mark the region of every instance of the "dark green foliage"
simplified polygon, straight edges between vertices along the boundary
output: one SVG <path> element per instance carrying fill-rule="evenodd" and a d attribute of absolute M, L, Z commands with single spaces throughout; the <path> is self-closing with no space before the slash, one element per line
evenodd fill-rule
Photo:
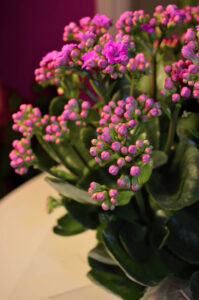
<path fill-rule="evenodd" d="M 57 221 L 58 225 L 53 228 L 54 233 L 55 233 L 62 236 L 69 236 L 81 233 L 81 232 L 85 231 L 85 227 L 81 225 L 81 224 L 73 219 L 70 215 L 67 214 L 65 215 L 59 219 Z"/>
<path fill-rule="evenodd" d="M 178 210 L 191 205 L 198 200 L 199 190 L 198 177 L 199 179 L 199 152 L 196 148 L 189 144 L 184 142 L 180 142 L 177 146 L 173 156 L 168 163 L 161 168 L 154 170 L 150 180 L 147 185 L 149 193 L 151 194 L 152 198 L 160 208 L 171 211 Z"/>

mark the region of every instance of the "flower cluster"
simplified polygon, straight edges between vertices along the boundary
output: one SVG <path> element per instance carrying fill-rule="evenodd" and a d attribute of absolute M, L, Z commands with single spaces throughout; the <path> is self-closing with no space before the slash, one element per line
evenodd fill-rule
<path fill-rule="evenodd" d="M 16 113 L 15 112 L 12 116 L 14 122 L 13 127 L 12 125 L 13 130 L 20 132 L 25 137 L 26 137 L 30 138 L 39 128 L 41 124 L 41 113 L 38 107 L 33 108 L 32 105 L 28 104 L 29 105 L 23 104 L 19 106 L 20 110 Z"/>
<path fill-rule="evenodd" d="M 77 100 L 78 99 L 73 98 L 68 101 L 68 102 L 64 107 L 64 109 L 62 113 L 58 118 L 58 120 L 60 123 L 61 124 L 66 122 L 67 120 L 74 121 L 77 126 L 81 126 L 79 125 L 85 126 L 86 124 L 85 119 L 87 118 L 90 107 L 91 106 L 89 102 L 87 101 L 82 101 L 81 106 Z"/>
<path fill-rule="evenodd" d="M 10 165 L 13 169 L 14 168 L 16 173 L 22 175 L 27 173 L 29 167 L 36 164 L 37 160 L 31 148 L 30 141 L 28 138 L 23 138 L 20 140 L 14 140 L 12 144 L 14 149 L 10 152 L 9 156 L 11 160 Z"/>
<path fill-rule="evenodd" d="M 98 35 L 102 35 L 103 34 L 110 28 L 111 24 L 111 19 L 104 15 L 96 14 L 93 18 L 87 17 L 81 18 L 79 21 L 79 25 L 73 22 L 69 23 L 69 25 L 66 25 L 64 29 L 63 38 L 64 41 L 76 41 L 82 43 L 86 46 L 90 46 L 90 43 L 92 43 L 94 38 Z"/>
<path fill-rule="evenodd" d="M 130 11 L 124 12 L 120 17 L 116 23 L 116 29 L 120 31 L 121 30 L 126 33 L 131 34 L 137 33 L 139 31 L 144 31 L 151 35 L 152 35 L 156 34 L 156 28 L 159 27 L 163 28 L 165 27 L 169 28 L 178 24 L 181 24 L 185 18 L 185 14 L 186 13 L 181 10 L 180 11 L 176 5 L 168 5 L 165 9 L 162 5 L 158 5 L 155 9 L 155 11 L 152 18 L 147 14 L 145 14 L 143 10 L 134 11 L 134 12 Z M 158 29 L 157 34 L 159 33 Z"/>
<path fill-rule="evenodd" d="M 119 187 L 123 187 L 137 191 L 140 187 L 138 178 L 141 172 L 140 165 L 149 163 L 151 150 L 150 144 L 148 140 L 135 140 L 134 135 L 136 127 L 139 122 L 145 122 L 151 118 L 161 115 L 160 103 L 156 102 L 145 94 L 141 94 L 136 101 L 131 95 L 124 100 L 120 100 L 116 102 L 111 101 L 103 107 L 101 114 L 100 113 L 101 118 L 99 122 L 100 127 L 96 130 L 98 134 L 97 138 L 92 140 L 91 142 L 93 146 L 90 149 L 90 154 L 94 157 L 96 162 L 102 164 L 109 164 L 108 172 L 114 176 L 121 175 L 117 180 L 117 184 Z"/>
<path fill-rule="evenodd" d="M 117 204 L 118 190 L 116 189 L 107 189 L 107 187 L 98 183 L 92 181 L 88 190 L 88 193 L 92 195 L 92 200 L 96 200 L 100 202 L 103 210 L 113 210 Z"/>
<path fill-rule="evenodd" d="M 60 51 L 52 51 L 42 58 L 40 63 L 40 67 L 35 70 L 35 78 L 38 83 L 43 84 L 54 84 L 59 87 L 62 83 L 63 76 L 72 72 L 71 68 L 77 68 L 89 71 L 93 74 L 100 71 L 103 74 L 108 75 L 112 78 L 122 77 L 125 72 L 131 72 L 130 73 L 137 71 L 147 75 L 152 64 L 145 58 L 143 53 L 138 53 L 135 57 L 135 44 L 132 36 L 120 30 L 115 37 L 107 31 L 110 26 L 110 19 L 101 14 L 101 16 L 97 14 L 93 19 L 89 18 L 84 18 L 80 20 L 80 27 L 74 23 L 71 23 L 65 27 L 64 40 L 69 41 L 72 43 L 64 45 Z"/>
<path fill-rule="evenodd" d="M 192 25 L 195 21 L 195 23 L 199 23 L 199 5 L 197 6 L 188 6 L 188 5 L 183 9 L 182 10 L 185 14 L 184 24 L 185 23 L 192 23 Z"/>
<path fill-rule="evenodd" d="M 185 41 L 186 45 L 182 47 L 181 51 L 182 55 L 185 60 L 181 59 L 179 61 L 175 62 L 171 65 L 165 65 L 165 72 L 169 75 L 165 80 L 164 88 L 161 92 L 162 95 L 172 95 L 171 97 L 173 102 L 179 102 L 192 96 L 194 98 L 199 99 L 199 86 L 198 77 L 199 69 L 198 65 L 199 63 L 198 40 L 197 34 L 198 26 L 196 28 L 196 33 L 192 28 L 188 28 L 186 32 L 183 36 L 183 40 Z"/>

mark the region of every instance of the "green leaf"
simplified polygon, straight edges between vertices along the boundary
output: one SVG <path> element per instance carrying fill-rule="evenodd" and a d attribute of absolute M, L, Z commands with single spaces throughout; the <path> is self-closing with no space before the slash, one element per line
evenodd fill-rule
<path fill-rule="evenodd" d="M 68 101 L 68 99 L 66 97 L 62 96 L 58 96 L 54 98 L 53 98 L 50 103 L 49 110 L 49 112 L 50 116 L 55 115 L 53 116 L 58 116 L 63 112 L 65 104 L 66 105 Z"/>
<path fill-rule="evenodd" d="M 50 171 L 54 176 L 59 178 L 63 180 L 69 181 L 71 183 L 75 183 L 77 180 L 77 176 L 76 176 L 73 174 L 65 171 L 56 167 L 52 167 L 50 170 Z"/>
<path fill-rule="evenodd" d="M 146 261 L 149 257 L 148 248 L 146 245 L 146 239 L 147 227 L 145 226 L 140 225 L 137 223 L 125 223 L 127 224 L 123 225 L 119 231 L 119 237 L 121 241 L 123 246 L 130 256 L 137 261 Z"/>
<path fill-rule="evenodd" d="M 144 123 L 139 124 L 139 130 L 142 135 L 143 132 L 146 136 L 146 137 L 154 148 L 154 149 L 158 149 L 159 148 L 160 138 L 160 131 L 159 122 L 158 118 L 152 118 L 152 119 Z"/>
<path fill-rule="evenodd" d="M 141 186 L 147 182 L 150 178 L 152 173 L 152 163 L 150 162 L 151 163 L 141 165 L 141 172 L 139 177 L 138 178 L 138 182 Z"/>
<path fill-rule="evenodd" d="M 153 200 L 160 208 L 171 211 L 175 210 L 179 210 L 187 206 L 191 205 L 198 200 L 199 190 L 198 177 L 199 179 L 199 152 L 196 148 L 191 145 L 184 142 L 180 142 L 177 146 L 172 158 L 168 163 L 161 168 L 154 170 L 152 175 L 147 185 L 148 190 Z"/>
<path fill-rule="evenodd" d="M 192 143 L 198 143 L 199 137 L 199 114 L 197 113 L 190 113 L 185 117 L 183 117 L 178 120 L 176 132 L 177 132 L 177 134 L 181 140 L 190 141 L 192 141 Z"/>
<path fill-rule="evenodd" d="M 192 294 L 192 296 L 193 300 L 198 300 L 199 298 L 199 271 L 198 271 L 194 273 L 191 278 L 190 283 L 190 287 Z"/>
<path fill-rule="evenodd" d="M 122 206 L 127 204 L 129 203 L 131 199 L 134 194 L 132 191 L 119 191 L 117 199 L 118 206 Z"/>
<path fill-rule="evenodd" d="M 147 286 L 154 286 L 158 284 L 164 277 L 168 275 L 170 271 L 168 267 L 163 262 L 158 255 L 155 255 L 155 253 L 152 253 L 149 260 L 143 262 L 139 262 L 127 253 L 120 242 L 118 234 L 118 230 L 121 226 L 121 224 L 117 225 L 116 222 L 108 225 L 104 232 L 103 236 L 105 245 L 109 253 L 116 261 L 129 279 L 137 282 L 142 285 Z M 130 247 L 127 248 L 130 249 Z"/>
<path fill-rule="evenodd" d="M 127 205 L 122 206 L 118 206 L 110 213 L 115 216 L 119 219 L 130 222 L 131 223 L 138 219 L 139 217 L 137 213 L 136 207 L 134 199 L 127 204 Z"/>
<path fill-rule="evenodd" d="M 138 300 L 142 298 L 143 292 L 141 287 L 135 283 L 134 283 L 127 278 L 125 278 L 120 275 L 109 272 L 102 271 L 100 270 L 92 269 L 88 274 L 87 276 L 96 283 L 105 288 L 109 290 L 115 294 L 123 298 L 121 299 L 128 300 Z"/>
<path fill-rule="evenodd" d="M 88 257 L 98 261 L 104 264 L 113 265 L 113 266 L 117 266 L 116 262 L 111 258 L 107 251 L 102 243 L 100 243 L 88 253 Z"/>
<path fill-rule="evenodd" d="M 78 234 L 85 231 L 85 229 L 80 223 L 76 221 L 67 214 L 57 220 L 58 224 L 58 225 L 53 228 L 54 233 L 58 234 L 59 235 L 65 236 L 69 236 L 73 235 Z"/>
<path fill-rule="evenodd" d="M 170 231 L 169 237 L 167 241 L 167 245 L 172 252 L 177 256 L 189 263 L 194 264 L 199 264 L 199 220 L 191 214 L 184 209 L 175 213 L 170 219 L 167 225 Z"/>
<path fill-rule="evenodd" d="M 153 163 L 153 168 L 157 168 L 167 163 L 168 157 L 166 153 L 162 151 L 157 150 L 153 150 L 155 151 L 152 151 L 151 155 L 151 159 Z"/>
<path fill-rule="evenodd" d="M 45 180 L 58 192 L 62 195 L 67 198 L 70 198 L 78 202 L 83 203 L 97 204 L 95 201 L 91 200 L 91 198 L 87 191 L 82 190 L 71 184 L 66 181 L 61 180 L 56 178 L 50 177 L 46 177 Z"/>
<path fill-rule="evenodd" d="M 65 198 L 62 200 L 64 205 L 71 216 L 77 221 L 87 228 L 94 229 L 99 225 L 99 220 L 98 215 L 100 211 L 101 213 L 101 208 L 98 206 L 89 204 L 81 203 L 75 201 L 70 199 Z"/>

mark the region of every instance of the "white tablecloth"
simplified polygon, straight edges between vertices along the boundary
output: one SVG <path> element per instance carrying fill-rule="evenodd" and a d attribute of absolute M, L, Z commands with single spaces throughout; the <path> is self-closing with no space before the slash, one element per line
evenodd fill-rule
<path fill-rule="evenodd" d="M 89 267 L 87 261 L 87 253 L 96 244 L 94 231 L 88 231 L 82 234 L 70 237 L 63 237 L 56 235 L 52 232 L 52 228 L 57 218 L 65 214 L 64 208 L 59 208 L 49 216 L 46 212 L 46 199 L 49 194 L 56 195 L 56 193 L 44 180 L 44 175 L 42 174 L 24 184 L 6 196 L 0 203 L 0 290 L 0 300 L 39 300 L 44 299 L 63 300 L 67 299 L 82 300 L 88 300 L 92 299 L 99 300 L 113 300 L 119 298 L 96 286 L 86 277 Z"/>

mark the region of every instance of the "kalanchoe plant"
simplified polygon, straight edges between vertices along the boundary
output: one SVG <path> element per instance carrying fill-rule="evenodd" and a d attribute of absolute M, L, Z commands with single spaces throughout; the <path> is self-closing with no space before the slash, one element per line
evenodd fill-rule
<path fill-rule="evenodd" d="M 194 300 L 199 299 L 198 283 L 199 279 L 199 157 L 199 27 L 199 6 L 180 9 L 175 5 L 169 5 L 165 8 L 159 4 L 151 17 L 142 10 L 124 12 L 115 24 L 117 31 L 115 36 L 107 32 L 112 24 L 111 18 L 97 14 L 93 18 L 87 17 L 81 19 L 78 24 L 72 22 L 64 28 L 63 38 L 66 43 L 60 51 L 52 51 L 42 58 L 39 68 L 35 71 L 36 81 L 42 85 L 56 85 L 58 96 L 51 101 L 48 115 L 42 115 L 39 109 L 30 105 L 21 105 L 19 111 L 13 115 L 13 130 L 20 132 L 23 138 L 13 141 L 13 149 L 10 155 L 11 165 L 18 174 L 25 174 L 30 166 L 46 171 L 49 175 L 46 180 L 59 192 L 61 198 L 48 197 L 48 212 L 61 205 L 66 208 L 67 214 L 58 220 L 58 224 L 54 228 L 55 233 L 65 236 L 79 233 L 89 229 L 96 230 L 97 242 L 96 248 L 90 251 L 88 258 L 91 269 L 89 277 L 125 299 L 141 299 L 147 287 L 154 287 L 166 278 L 174 278 L 183 281 L 184 286 L 190 288 Z M 52 162 L 47 165 L 41 155 L 49 156 Z"/>

